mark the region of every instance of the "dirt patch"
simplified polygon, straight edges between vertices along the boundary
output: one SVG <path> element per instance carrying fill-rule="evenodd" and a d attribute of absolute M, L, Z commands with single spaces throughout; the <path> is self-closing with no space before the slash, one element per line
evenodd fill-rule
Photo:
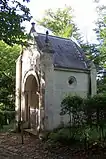
<path fill-rule="evenodd" d="M 82 150 L 79 151 L 75 149 L 71 149 L 70 147 L 57 144 L 53 146 L 49 145 L 48 143 L 44 143 L 40 141 L 40 140 L 33 136 L 31 136 L 27 134 L 24 135 L 24 143 L 22 146 L 21 142 L 21 138 L 20 134 L 12 133 L 0 133 L 0 159 L 105 159 L 106 157 L 106 153 L 105 155 L 106 149 L 94 148 L 92 148 L 86 151 Z"/>

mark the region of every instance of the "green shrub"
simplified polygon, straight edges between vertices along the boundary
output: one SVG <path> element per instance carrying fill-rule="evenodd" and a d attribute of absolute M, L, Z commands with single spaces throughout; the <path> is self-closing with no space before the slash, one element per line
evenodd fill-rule
<path fill-rule="evenodd" d="M 57 140 L 61 142 L 72 143 L 72 141 L 76 142 L 77 141 L 87 143 L 98 141 L 106 138 L 106 95 L 101 94 L 92 97 L 90 97 L 86 99 L 82 99 L 81 97 L 75 96 L 68 96 L 64 98 L 61 104 L 61 110 L 60 115 L 69 115 L 69 122 L 70 124 L 68 128 L 65 128 L 57 130 L 58 131 L 51 134 L 51 138 L 54 140 Z"/>
<path fill-rule="evenodd" d="M 15 118 L 15 111 L 0 111 L 0 128 L 3 128 L 3 125 L 6 125 L 11 123 Z"/>
<path fill-rule="evenodd" d="M 4 120 L 5 124 L 8 124 L 15 119 L 15 111 L 4 111 L 3 114 L 4 112 L 5 122 Z"/>
<path fill-rule="evenodd" d="M 76 135 L 72 135 L 75 133 L 71 133 L 70 135 L 70 129 L 68 128 L 63 128 L 61 129 L 56 132 L 51 132 L 49 135 L 49 139 L 53 141 L 62 143 L 63 144 L 70 145 L 74 144 L 79 140 L 74 136 Z"/>
<path fill-rule="evenodd" d="M 69 96 L 65 97 L 61 103 L 61 110 L 60 115 L 64 115 L 68 114 L 69 116 L 69 123 L 72 124 L 73 123 L 74 124 L 78 124 L 80 122 L 81 116 L 81 112 L 83 108 L 83 99 L 81 97 L 77 96 L 71 96 L 67 95 Z"/>
<path fill-rule="evenodd" d="M 93 97 L 91 97 L 85 100 L 84 103 L 84 110 L 87 117 L 87 123 L 91 125 L 89 126 L 93 125 L 97 125 L 100 126 L 105 124 L 106 120 L 106 95 L 96 95 Z"/>
<path fill-rule="evenodd" d="M 100 134 L 99 133 L 94 126 L 91 130 L 91 128 L 87 126 L 85 127 L 80 127 L 74 128 L 76 127 L 71 127 L 71 132 L 69 127 L 63 128 L 60 129 L 54 132 L 54 131 L 50 133 L 49 134 L 48 139 L 46 140 L 48 140 L 55 143 L 58 142 L 62 144 L 74 146 L 78 145 L 77 146 L 87 147 L 86 148 L 90 145 L 89 144 L 99 143 Z"/>

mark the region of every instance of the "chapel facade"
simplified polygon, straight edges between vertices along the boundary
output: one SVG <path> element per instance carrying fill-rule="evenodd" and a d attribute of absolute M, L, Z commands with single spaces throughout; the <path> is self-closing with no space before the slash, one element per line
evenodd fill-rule
<path fill-rule="evenodd" d="M 93 63 L 89 63 L 85 56 L 84 52 L 82 50 L 75 42 L 70 39 L 62 38 L 54 36 L 48 35 L 48 30 L 45 34 L 37 33 L 34 27 L 34 23 L 32 24 L 31 33 L 34 39 L 29 42 L 30 46 L 26 47 L 23 51 L 19 57 L 16 62 L 16 120 L 19 121 L 23 120 L 25 123 L 25 128 L 31 128 L 36 130 L 40 129 L 51 130 L 57 127 L 62 123 L 67 123 L 68 117 L 65 116 L 61 117 L 60 112 L 61 107 L 60 107 L 62 99 L 64 98 L 66 94 L 79 95 L 82 97 L 86 97 L 90 94 L 92 96 L 96 94 L 96 69 Z"/>

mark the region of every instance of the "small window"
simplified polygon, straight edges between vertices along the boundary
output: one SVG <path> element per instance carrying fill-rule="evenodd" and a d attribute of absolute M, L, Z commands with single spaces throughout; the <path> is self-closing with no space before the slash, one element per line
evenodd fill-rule
<path fill-rule="evenodd" d="M 68 83 L 71 87 L 71 85 L 74 86 L 75 86 L 77 82 L 75 77 L 74 76 L 70 76 L 72 77 L 69 77 Z"/>

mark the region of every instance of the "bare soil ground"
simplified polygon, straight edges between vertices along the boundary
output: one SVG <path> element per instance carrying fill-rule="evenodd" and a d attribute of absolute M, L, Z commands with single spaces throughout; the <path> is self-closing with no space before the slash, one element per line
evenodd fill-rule
<path fill-rule="evenodd" d="M 84 150 L 79 150 L 79 151 L 66 146 L 58 145 L 57 144 L 51 147 L 48 143 L 41 142 L 40 140 L 33 136 L 31 136 L 27 134 L 24 135 L 24 144 L 21 144 L 21 138 L 20 134 L 14 133 L 0 133 L 0 159 L 106 159 L 106 149 L 102 149 L 95 147 L 90 149 L 85 152 Z"/>

